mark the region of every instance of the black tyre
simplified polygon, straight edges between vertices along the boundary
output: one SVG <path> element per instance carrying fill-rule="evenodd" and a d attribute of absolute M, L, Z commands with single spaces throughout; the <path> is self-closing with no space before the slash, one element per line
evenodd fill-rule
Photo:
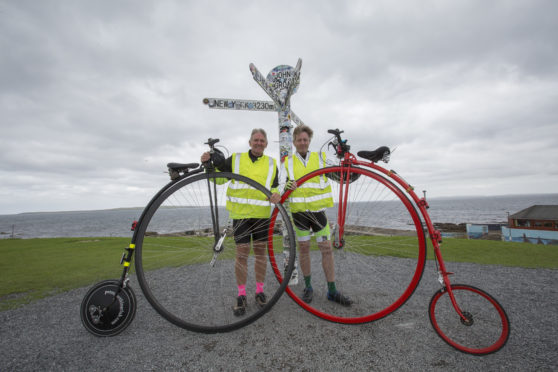
<path fill-rule="evenodd" d="M 131 286 L 121 287 L 118 280 L 107 280 L 98 283 L 89 290 L 82 301 L 80 309 L 80 315 L 82 323 L 88 331 L 96 336 L 104 337 L 117 335 L 126 329 L 135 317 L 136 309 L 136 298 Z"/>
<path fill-rule="evenodd" d="M 165 319 L 180 327 L 194 331 L 208 333 L 231 331 L 251 323 L 270 310 L 285 290 L 287 283 L 281 280 L 285 273 L 289 278 L 295 261 L 295 243 L 293 230 L 287 213 L 282 205 L 271 209 L 274 217 L 269 226 L 263 226 L 260 233 L 268 237 L 256 254 L 252 247 L 248 256 L 238 254 L 233 236 L 239 231 L 226 207 L 228 187 L 239 187 L 257 191 L 264 200 L 272 194 L 267 189 L 250 179 L 236 174 L 220 172 L 216 173 L 202 173 L 179 179 L 161 190 L 145 209 L 134 235 L 136 273 L 141 287 L 148 301 Z M 247 308 L 242 316 L 233 315 L 233 307 L 236 303 L 237 291 L 236 275 L 247 275 Z M 264 291 L 267 297 L 267 304 L 261 307 L 255 302 L 255 268 L 256 263 L 260 274 L 265 270 Z M 285 226 L 290 244 L 288 268 L 283 272 L 283 259 L 279 260 L 275 255 L 283 253 L 282 237 L 279 232 L 279 225 Z M 235 263 L 237 259 L 247 260 L 247 270 Z M 246 216 L 250 216 L 252 211 L 246 210 Z"/>

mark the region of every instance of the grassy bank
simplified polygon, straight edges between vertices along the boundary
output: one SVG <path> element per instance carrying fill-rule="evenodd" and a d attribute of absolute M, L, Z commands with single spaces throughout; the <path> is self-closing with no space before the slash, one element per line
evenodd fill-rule
<path fill-rule="evenodd" d="M 444 261 L 463 262 L 472 262 L 482 264 L 492 264 L 506 266 L 529 268 L 537 268 L 558 269 L 558 246 L 532 244 L 484 240 L 474 240 L 446 238 L 441 245 L 441 250 Z M 428 256 L 429 259 L 433 259 L 434 255 L 431 247 L 429 243 Z"/>
<path fill-rule="evenodd" d="M 96 281 L 120 277 L 119 261 L 124 249 L 129 243 L 129 238 L 53 238 L 51 239 L 32 239 L 0 240 L 0 310 L 16 307 L 40 298 L 91 284 Z"/>
<path fill-rule="evenodd" d="M 0 310 L 10 309 L 37 299 L 72 289 L 90 285 L 101 280 L 117 278 L 121 275 L 120 257 L 130 242 L 129 238 L 55 238 L 48 239 L 0 240 Z M 518 243 L 509 243 L 493 241 L 454 239 L 445 239 L 442 245 L 442 253 L 445 261 L 468 262 L 530 268 L 543 268 L 558 269 L 558 247 Z M 434 257 L 430 247 L 428 254 L 429 260 Z"/>

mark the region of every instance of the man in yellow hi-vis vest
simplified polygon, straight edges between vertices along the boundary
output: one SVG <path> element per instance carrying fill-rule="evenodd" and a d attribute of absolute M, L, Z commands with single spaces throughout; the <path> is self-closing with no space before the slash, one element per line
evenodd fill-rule
<path fill-rule="evenodd" d="M 289 201 L 299 247 L 299 260 L 305 283 L 302 299 L 307 303 L 311 303 L 313 296 L 313 289 L 311 283 L 310 245 L 311 231 L 313 231 L 322 256 L 322 265 L 328 284 L 327 299 L 345 306 L 350 306 L 353 302 L 336 289 L 335 280 L 334 261 L 330 238 L 330 231 L 325 210 L 334 205 L 329 182 L 324 175 L 319 176 L 307 181 L 300 187 L 296 184 L 296 180 L 313 171 L 325 166 L 325 153 L 309 152 L 308 150 L 313 133 L 312 129 L 304 124 L 295 128 L 293 132 L 293 143 L 296 149 L 296 153 L 286 159 L 284 163 L 284 170 L 288 177 L 287 187 L 293 190 L 290 196 Z"/>
<path fill-rule="evenodd" d="M 250 242 L 253 242 L 255 261 L 256 290 L 255 301 L 258 306 L 262 307 L 268 302 L 263 288 L 267 264 L 266 248 L 271 210 L 271 204 L 280 202 L 280 196 L 277 192 L 278 180 L 277 161 L 263 153 L 268 144 L 266 132 L 262 129 L 254 129 L 249 140 L 250 150 L 244 153 L 236 153 L 220 162 L 214 160 L 214 164 L 219 171 L 236 173 L 252 179 L 271 190 L 272 194 L 269 200 L 262 200 L 263 194 L 245 184 L 232 181 L 227 190 L 227 209 L 233 222 L 234 237 L 236 245 L 236 252 L 235 273 L 238 290 L 238 295 L 233 311 L 234 315 L 239 316 L 245 314 L 247 304 L 246 293 L 247 271 L 247 262 L 250 251 Z M 210 152 L 205 152 L 201 157 L 202 164 L 210 160 Z"/>

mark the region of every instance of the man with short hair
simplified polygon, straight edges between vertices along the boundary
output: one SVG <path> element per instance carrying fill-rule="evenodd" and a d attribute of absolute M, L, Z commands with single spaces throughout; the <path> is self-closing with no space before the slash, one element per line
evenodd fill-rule
<path fill-rule="evenodd" d="M 264 282 L 267 266 L 266 243 L 268 235 L 271 204 L 280 202 L 280 196 L 277 192 L 278 180 L 277 161 L 263 153 L 268 144 L 266 132 L 262 129 L 258 128 L 252 131 L 249 142 L 250 150 L 244 153 L 236 153 L 218 164 L 214 164 L 219 171 L 240 174 L 256 181 L 273 192 L 268 203 L 262 203 L 262 193 L 252 188 L 247 188 L 245 184 L 232 181 L 227 190 L 227 209 L 233 222 L 234 236 L 236 247 L 235 276 L 238 289 L 238 295 L 233 311 L 234 315 L 240 316 L 245 314 L 247 304 L 246 291 L 248 257 L 250 253 L 250 242 L 252 241 L 255 259 L 256 294 L 255 299 L 258 306 L 262 307 L 268 302 L 264 290 Z M 209 152 L 205 152 L 201 157 L 202 164 L 209 161 L 211 157 Z"/>
<path fill-rule="evenodd" d="M 289 203 L 299 247 L 299 262 L 304 277 L 305 285 L 302 298 L 307 304 L 313 300 L 313 289 L 311 283 L 310 240 L 313 232 L 322 255 L 322 266 L 326 277 L 328 288 L 327 299 L 345 306 L 350 306 L 353 302 L 336 289 L 335 281 L 334 260 L 330 239 L 330 232 L 325 210 L 334 205 L 329 182 L 324 175 L 318 176 L 305 182 L 301 188 L 297 187 L 296 180 L 313 171 L 325 167 L 325 153 L 308 152 L 308 150 L 313 134 L 313 130 L 304 124 L 295 128 L 293 132 L 293 143 L 296 149 L 294 154 L 285 159 L 284 165 L 288 180 L 287 187 L 293 190 L 289 199 Z"/>

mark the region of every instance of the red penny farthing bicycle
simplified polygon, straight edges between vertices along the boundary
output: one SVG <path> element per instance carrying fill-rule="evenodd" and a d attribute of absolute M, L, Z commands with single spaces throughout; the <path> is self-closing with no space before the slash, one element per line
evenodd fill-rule
<path fill-rule="evenodd" d="M 333 146 L 335 162 L 329 161 L 329 166 L 312 172 L 297 180 L 298 189 L 312 183 L 320 183 L 325 187 L 330 187 L 335 206 L 326 211 L 331 227 L 331 242 L 334 253 L 336 286 L 354 302 L 346 307 L 327 300 L 324 274 L 321 268 L 321 254 L 315 247 L 311 252 L 312 280 L 315 296 L 310 304 L 302 300 L 302 286 L 289 286 L 286 290 L 296 303 L 314 315 L 333 322 L 355 324 L 378 320 L 394 312 L 408 300 L 418 285 L 425 267 L 427 240 L 427 235 L 433 247 L 441 287 L 431 299 L 428 312 L 431 323 L 438 335 L 451 346 L 463 352 L 478 355 L 493 353 L 504 346 L 509 336 L 510 324 L 506 312 L 496 299 L 481 289 L 468 285 L 451 283 L 440 251 L 441 235 L 434 227 L 427 211 L 428 205 L 425 198 L 419 198 L 408 183 L 394 171 L 385 169 L 376 163 L 382 160 L 387 163 L 390 153 L 388 147 L 381 147 L 374 151 L 360 151 L 357 156 L 367 160 L 360 160 L 350 152 L 350 146 L 341 137 L 342 130 L 328 130 L 334 136 L 327 143 L 326 152 Z M 287 190 L 282 197 L 282 203 L 287 203 L 293 190 Z M 281 273 L 276 271 L 277 277 L 282 280 Z"/>

